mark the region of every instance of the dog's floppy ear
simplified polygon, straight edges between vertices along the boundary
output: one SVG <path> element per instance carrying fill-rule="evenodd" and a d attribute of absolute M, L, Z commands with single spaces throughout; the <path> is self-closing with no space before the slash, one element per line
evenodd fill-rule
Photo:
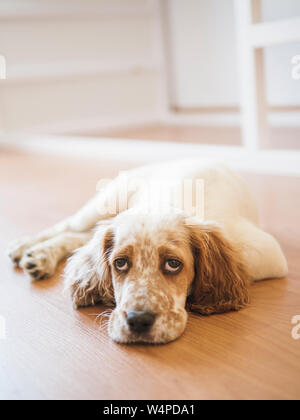
<path fill-rule="evenodd" d="M 186 223 L 190 230 L 190 238 L 194 256 L 195 266 L 195 276 L 188 302 L 190 310 L 206 315 L 214 313 L 221 313 L 233 310 L 238 310 L 244 307 L 249 303 L 248 282 L 248 275 L 240 257 L 240 254 L 228 240 L 217 226 L 212 224 L 196 224 L 194 220 Z"/>
<path fill-rule="evenodd" d="M 108 258 L 113 246 L 114 235 L 112 226 L 103 224 L 98 226 L 93 238 L 85 245 L 77 250 L 73 256 L 69 258 L 65 271 L 65 287 L 70 290 L 74 307 L 79 307 L 93 305 L 99 302 L 110 304 L 114 302 L 114 293 L 112 283 L 110 268 L 108 262 Z"/>

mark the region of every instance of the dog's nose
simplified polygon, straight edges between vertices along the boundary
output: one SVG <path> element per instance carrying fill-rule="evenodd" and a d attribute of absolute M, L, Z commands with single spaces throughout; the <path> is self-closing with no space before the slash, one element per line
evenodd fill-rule
<path fill-rule="evenodd" d="M 141 333 L 149 331 L 152 326 L 154 323 L 156 317 L 154 313 L 150 312 L 138 311 L 132 311 L 128 313 L 126 317 L 129 328 L 132 332 Z"/>

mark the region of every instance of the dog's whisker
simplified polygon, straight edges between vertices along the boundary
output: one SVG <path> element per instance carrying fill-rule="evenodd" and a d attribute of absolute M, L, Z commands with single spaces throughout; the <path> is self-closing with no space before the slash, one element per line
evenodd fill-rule
<path fill-rule="evenodd" d="M 101 316 L 105 317 L 103 316 L 110 316 L 113 310 L 111 309 L 107 309 L 109 310 L 106 310 L 102 312 L 99 314 L 97 315 L 101 317 Z"/>
<path fill-rule="evenodd" d="M 109 324 L 108 320 L 105 320 L 101 322 L 99 326 L 99 331 L 102 332 L 106 330 L 108 326 L 108 322 Z"/>
<path fill-rule="evenodd" d="M 108 309 L 108 310 L 101 312 L 103 313 L 98 314 L 96 318 L 96 322 L 100 321 L 100 325 L 103 325 L 101 324 L 105 322 L 103 321 L 107 321 L 108 324 L 108 320 L 104 319 L 106 318 L 109 318 L 112 312 L 112 309 Z"/>

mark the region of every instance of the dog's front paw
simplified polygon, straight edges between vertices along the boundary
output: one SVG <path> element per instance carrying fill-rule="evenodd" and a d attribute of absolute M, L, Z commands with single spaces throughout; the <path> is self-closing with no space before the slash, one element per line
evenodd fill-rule
<path fill-rule="evenodd" d="M 13 241 L 9 244 L 7 251 L 7 253 L 9 257 L 16 266 L 19 266 L 21 260 L 26 250 L 30 248 L 31 244 L 30 238 L 28 237 L 24 237 L 20 239 Z"/>
<path fill-rule="evenodd" d="M 55 271 L 56 265 L 56 260 L 48 248 L 39 245 L 29 249 L 25 254 L 22 259 L 20 265 L 24 270 L 25 273 L 33 280 L 42 280 L 53 275 Z"/>

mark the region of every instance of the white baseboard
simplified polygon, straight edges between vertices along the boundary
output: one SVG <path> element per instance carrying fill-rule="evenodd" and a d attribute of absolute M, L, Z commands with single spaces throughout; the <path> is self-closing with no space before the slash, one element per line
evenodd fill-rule
<path fill-rule="evenodd" d="M 157 123 L 159 119 L 157 112 L 139 112 L 141 113 L 136 113 L 108 116 L 100 116 L 89 118 L 59 122 L 55 123 L 32 126 L 25 130 L 22 131 L 27 136 L 34 135 L 85 135 L 90 132 L 104 131 L 107 130 L 111 131 L 123 128 L 143 126 Z M 12 138 L 19 138 L 19 135 L 14 135 L 13 133 Z"/>
<path fill-rule="evenodd" d="M 271 126 L 278 127 L 300 127 L 300 112 L 298 111 L 289 111 L 287 112 L 271 112 L 269 116 L 269 122 Z"/>
<path fill-rule="evenodd" d="M 68 157 L 78 157 L 82 159 L 95 159 L 99 161 L 124 161 L 136 164 L 143 164 L 182 158 L 211 157 L 222 160 L 237 170 L 263 174 L 294 176 L 300 176 L 300 151 L 286 151 L 282 150 L 249 152 L 242 147 L 220 146 L 210 146 L 187 143 L 175 143 L 103 138 L 93 139 L 85 137 L 43 136 L 30 137 L 11 136 L 1 140 L 2 145 L 11 149 L 15 149 L 27 152 L 51 155 L 58 155 Z"/>
<path fill-rule="evenodd" d="M 72 81 L 81 80 L 85 77 L 93 77 L 108 74 L 118 74 L 127 73 L 138 74 L 142 72 L 158 72 L 159 68 L 153 60 L 139 60 L 103 61 L 96 60 L 92 61 L 84 60 L 86 61 L 62 61 L 39 64 L 19 65 L 14 67 L 10 67 L 9 72 L 7 70 L 6 78 L 2 85 L 7 86 L 26 85 L 29 83 L 34 84 L 42 82 L 52 81 L 56 82 L 62 80 Z"/>
<path fill-rule="evenodd" d="M 173 112 L 169 112 L 165 117 L 163 121 L 168 124 L 179 125 L 209 126 L 241 126 L 241 118 L 239 113 L 227 113 L 191 114 L 184 114 Z M 270 112 L 268 118 L 270 126 L 277 127 L 300 127 L 300 111 L 289 111 L 287 112 Z"/>

